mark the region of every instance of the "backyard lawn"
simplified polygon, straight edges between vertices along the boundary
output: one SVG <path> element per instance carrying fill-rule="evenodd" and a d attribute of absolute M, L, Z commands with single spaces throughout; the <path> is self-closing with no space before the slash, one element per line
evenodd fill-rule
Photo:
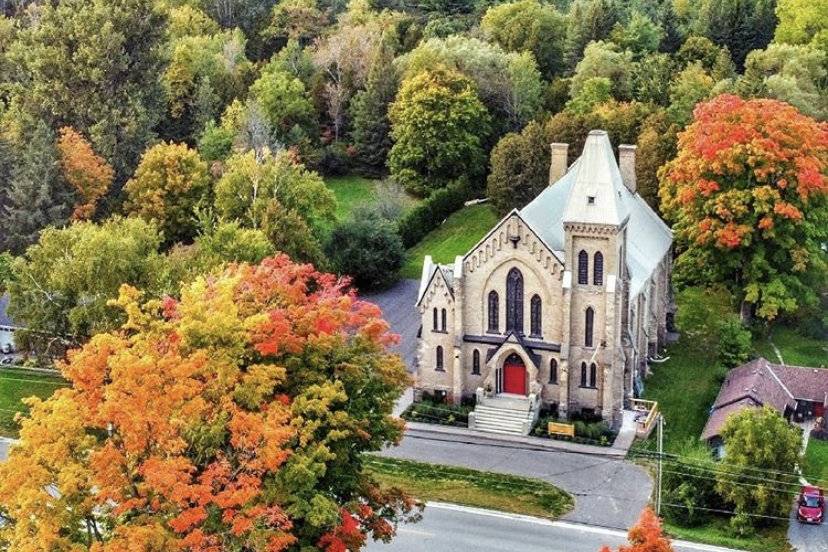
<path fill-rule="evenodd" d="M 824 488 L 828 488 L 828 441 L 812 439 L 809 439 L 803 470 L 805 478 L 811 483 L 817 484 Z"/>
<path fill-rule="evenodd" d="M 403 278 L 419 278 L 421 274 L 423 259 L 425 255 L 431 255 L 436 263 L 452 263 L 456 256 L 464 254 L 473 246 L 498 222 L 498 218 L 493 208 L 487 204 L 479 204 L 466 207 L 450 215 L 442 225 L 431 232 L 419 243 L 408 250 L 408 259 L 401 272 Z"/>
<path fill-rule="evenodd" d="M 59 377 L 39 372 L 13 368 L 4 368 L 0 373 L 0 436 L 17 437 L 19 427 L 14 418 L 17 412 L 28 412 L 28 408 L 21 400 L 34 395 L 43 398 L 47 398 L 57 389 L 68 385 L 66 381 Z"/>
<path fill-rule="evenodd" d="M 333 177 L 325 179 L 326 185 L 334 192 L 337 202 L 336 216 L 339 221 L 346 219 L 351 212 L 358 206 L 368 204 L 374 199 L 374 195 L 377 185 L 377 181 L 368 179 L 358 176 L 344 176 L 340 177 Z"/>
<path fill-rule="evenodd" d="M 373 456 L 368 456 L 365 463 L 367 471 L 385 486 L 394 486 L 423 501 L 439 501 L 554 519 L 568 512 L 574 505 L 572 497 L 551 484 L 538 480 L 461 468 Z"/>
<path fill-rule="evenodd" d="M 778 364 L 779 360 L 770 342 L 771 341 L 775 344 L 782 356 L 785 364 L 818 367 L 828 366 L 828 342 L 808 337 L 798 332 L 793 328 L 782 326 L 776 326 L 771 330 L 769 338 L 758 340 L 755 344 L 756 352 L 772 362 Z"/>

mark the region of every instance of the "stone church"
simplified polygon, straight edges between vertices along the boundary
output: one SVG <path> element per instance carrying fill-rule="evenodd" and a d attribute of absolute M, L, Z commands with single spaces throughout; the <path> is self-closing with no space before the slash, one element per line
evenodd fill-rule
<path fill-rule="evenodd" d="M 507 433 L 527 433 L 542 406 L 556 406 L 561 418 L 575 412 L 598 415 L 617 427 L 625 401 L 641 392 L 648 362 L 664 343 L 673 308 L 670 283 L 672 251 L 672 231 L 636 192 L 635 146 L 619 145 L 618 163 L 606 131 L 595 130 L 589 133 L 581 157 L 567 167 L 568 144 L 552 144 L 549 186 L 524 208 L 510 212 L 471 250 L 448 265 L 435 264 L 429 255 L 425 258 L 417 302 L 422 323 L 418 344 L 415 398 L 426 392 L 453 402 L 475 395 L 476 407 L 469 419 L 470 428 Z"/>

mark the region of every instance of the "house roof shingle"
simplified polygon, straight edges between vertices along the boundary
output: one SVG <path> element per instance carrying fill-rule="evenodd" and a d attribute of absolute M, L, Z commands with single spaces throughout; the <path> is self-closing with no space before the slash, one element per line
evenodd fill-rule
<path fill-rule="evenodd" d="M 773 364 L 762 358 L 758 358 L 730 371 L 721 387 L 701 436 L 702 441 L 718 436 L 728 416 L 745 408 L 767 406 L 785 414 L 786 408 L 795 409 L 797 405 L 797 400 L 825 401 L 828 394 L 828 370 L 814 368 Z"/>

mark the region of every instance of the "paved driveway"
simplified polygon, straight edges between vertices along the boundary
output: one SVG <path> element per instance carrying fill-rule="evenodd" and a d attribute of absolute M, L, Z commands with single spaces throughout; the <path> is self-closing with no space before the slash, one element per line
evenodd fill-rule
<path fill-rule="evenodd" d="M 797 552 L 828 552 L 828 522 L 824 522 L 820 525 L 808 525 L 799 523 L 796 517 L 796 504 L 793 505 L 788 532 L 788 539 L 790 543 Z"/>
<path fill-rule="evenodd" d="M 427 433 L 420 433 L 408 430 L 400 445 L 382 452 L 386 456 L 530 477 L 547 481 L 567 491 L 575 497 L 575 509 L 561 519 L 580 523 L 626 530 L 635 523 L 650 497 L 653 485 L 649 475 L 641 468 L 622 459 L 558 450 L 532 450 L 520 445 L 493 444 L 473 439 L 453 440 Z"/>
<path fill-rule="evenodd" d="M 414 363 L 416 355 L 416 344 L 420 323 L 420 318 L 415 308 L 419 284 L 418 280 L 405 279 L 399 281 L 392 287 L 381 292 L 366 294 L 361 298 L 376 304 L 382 309 L 384 318 L 390 323 L 392 331 L 401 336 L 401 341 L 394 349 L 400 353 L 410 372 L 414 372 Z"/>

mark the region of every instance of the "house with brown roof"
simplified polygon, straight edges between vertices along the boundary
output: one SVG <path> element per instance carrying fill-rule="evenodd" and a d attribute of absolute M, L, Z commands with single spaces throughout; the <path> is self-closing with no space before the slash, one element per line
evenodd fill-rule
<path fill-rule="evenodd" d="M 723 442 L 720 433 L 728 417 L 747 408 L 759 408 L 766 406 L 775 410 L 788 420 L 801 421 L 826 414 L 824 409 L 828 403 L 828 369 L 774 364 L 763 358 L 757 358 L 729 372 L 711 409 L 710 415 L 701 436 L 701 440 L 708 442 L 720 456 L 723 452 Z"/>

